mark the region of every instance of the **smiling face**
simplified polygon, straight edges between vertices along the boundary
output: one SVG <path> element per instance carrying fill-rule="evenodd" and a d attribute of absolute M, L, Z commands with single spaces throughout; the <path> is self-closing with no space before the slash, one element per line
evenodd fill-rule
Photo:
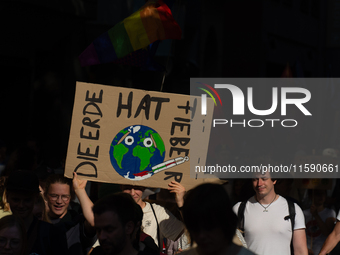
<path fill-rule="evenodd" d="M 258 198 L 263 198 L 267 196 L 267 195 L 271 195 L 275 194 L 274 186 L 276 182 L 276 180 L 274 181 L 271 179 L 269 173 L 264 174 L 266 175 L 262 175 L 258 176 L 252 180 L 253 186 L 254 189 Z"/>
<path fill-rule="evenodd" d="M 67 184 L 55 183 L 50 185 L 48 190 L 47 193 L 47 198 L 49 210 L 49 216 L 52 218 L 62 218 L 67 212 L 68 207 L 70 202 L 70 186 Z"/>

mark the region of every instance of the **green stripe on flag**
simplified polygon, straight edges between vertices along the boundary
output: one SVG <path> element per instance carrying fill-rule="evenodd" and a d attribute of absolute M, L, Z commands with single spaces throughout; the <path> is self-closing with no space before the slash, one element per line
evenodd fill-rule
<path fill-rule="evenodd" d="M 134 50 L 130 42 L 130 39 L 125 29 L 124 24 L 123 22 L 120 22 L 108 31 L 109 36 L 115 50 L 118 59 L 125 56 L 133 52 Z"/>

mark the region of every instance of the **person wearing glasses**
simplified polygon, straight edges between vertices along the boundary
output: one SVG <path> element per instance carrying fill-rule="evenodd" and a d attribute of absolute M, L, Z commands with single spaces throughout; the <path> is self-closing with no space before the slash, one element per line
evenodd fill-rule
<path fill-rule="evenodd" d="M 87 195 L 85 190 L 86 182 L 85 180 L 78 180 L 76 173 L 73 181 L 61 175 L 54 174 L 49 176 L 46 181 L 45 192 L 45 198 L 47 202 L 49 210 L 48 214 L 52 224 L 54 224 L 62 229 L 66 232 L 68 246 L 70 254 L 80 255 L 87 254 L 96 240 L 96 232 L 94 226 L 94 218 L 91 209 L 93 204 Z M 79 213 L 69 208 L 70 203 L 76 193 L 82 208 L 82 214 Z"/>
<path fill-rule="evenodd" d="M 26 254 L 39 254 L 58 255 L 62 254 L 64 255 L 69 254 L 68 251 L 66 236 L 62 230 L 47 222 L 39 220 L 34 216 L 33 211 L 34 205 L 40 193 L 38 177 L 31 171 L 19 170 L 21 171 L 14 171 L 10 173 L 6 182 L 5 186 L 7 194 L 6 197 L 12 213 L 23 221 L 27 234 L 27 239 Z"/>

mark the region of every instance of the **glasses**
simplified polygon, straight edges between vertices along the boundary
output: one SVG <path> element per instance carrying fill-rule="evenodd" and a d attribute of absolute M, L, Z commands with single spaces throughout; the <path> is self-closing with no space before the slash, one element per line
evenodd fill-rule
<path fill-rule="evenodd" d="M 71 196 L 69 195 L 61 195 L 53 194 L 49 194 L 49 197 L 51 201 L 57 201 L 59 198 L 60 196 L 61 198 L 64 202 L 68 202 L 69 201 Z"/>
<path fill-rule="evenodd" d="M 8 239 L 4 237 L 0 237 L 0 247 L 5 247 L 9 241 L 10 246 L 12 249 L 16 249 L 20 247 L 21 243 L 19 239 Z"/>

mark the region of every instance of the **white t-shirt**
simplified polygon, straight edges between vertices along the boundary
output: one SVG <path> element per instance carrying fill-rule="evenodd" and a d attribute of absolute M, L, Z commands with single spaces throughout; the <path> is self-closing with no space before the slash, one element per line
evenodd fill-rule
<path fill-rule="evenodd" d="M 340 209 L 337 216 L 337 220 L 340 221 Z"/>
<path fill-rule="evenodd" d="M 169 211 L 163 207 L 153 203 L 152 205 L 156 214 L 159 226 L 160 232 L 160 238 L 162 241 L 164 237 L 175 241 L 179 236 L 184 229 L 184 224 L 179 220 Z M 143 214 L 142 227 L 144 232 L 152 237 L 158 246 L 157 233 L 157 223 L 153 211 L 152 211 L 150 203 L 146 202 L 146 206 L 143 209 Z"/>
<path fill-rule="evenodd" d="M 311 246 L 311 237 L 313 241 L 312 249 L 314 253 L 315 254 L 319 254 L 323 244 L 328 236 L 323 235 L 321 232 L 320 228 L 318 227 L 316 219 L 311 215 L 310 209 L 307 209 L 303 211 L 305 217 L 306 227 L 306 232 L 308 248 L 312 247 Z M 326 222 L 326 219 L 332 217 L 330 218 L 335 218 L 336 214 L 334 210 L 327 208 L 326 207 L 323 211 L 319 212 L 319 216 L 320 216 L 323 222 Z"/>
<path fill-rule="evenodd" d="M 278 196 L 280 197 L 267 208 L 268 212 L 264 212 L 264 208 L 258 203 L 254 197 L 249 199 L 246 205 L 244 213 L 244 220 L 245 238 L 248 248 L 249 249 L 257 254 L 266 255 L 286 255 L 290 254 L 290 245 L 292 237 L 292 232 L 290 219 L 285 220 L 285 216 L 289 216 L 288 204 L 285 198 Z M 294 203 L 296 212 L 294 230 L 299 229 L 304 229 L 305 227 L 304 215 L 300 207 Z M 233 208 L 234 212 L 237 214 L 239 206 L 241 202 L 238 202 Z"/>

